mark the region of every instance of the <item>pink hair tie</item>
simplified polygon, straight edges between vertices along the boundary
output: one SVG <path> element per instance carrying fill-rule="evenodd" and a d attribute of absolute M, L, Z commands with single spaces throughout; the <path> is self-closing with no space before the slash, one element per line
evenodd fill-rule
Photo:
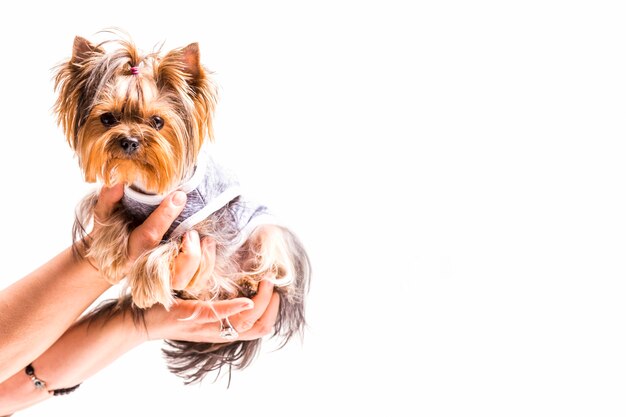
<path fill-rule="evenodd" d="M 133 66 L 130 68 L 131 74 L 135 75 L 139 74 L 139 68 L 137 66 Z"/>

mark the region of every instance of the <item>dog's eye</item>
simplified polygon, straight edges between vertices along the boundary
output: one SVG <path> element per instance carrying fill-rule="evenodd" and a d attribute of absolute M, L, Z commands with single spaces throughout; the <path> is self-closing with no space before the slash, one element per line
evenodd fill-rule
<path fill-rule="evenodd" d="M 112 113 L 108 112 L 101 115 L 100 118 L 102 124 L 107 127 L 110 127 L 118 123 L 118 119 Z"/>
<path fill-rule="evenodd" d="M 157 116 L 153 116 L 151 120 L 152 122 L 153 127 L 157 130 L 161 130 L 162 129 L 164 125 L 164 121 L 161 117 Z"/>

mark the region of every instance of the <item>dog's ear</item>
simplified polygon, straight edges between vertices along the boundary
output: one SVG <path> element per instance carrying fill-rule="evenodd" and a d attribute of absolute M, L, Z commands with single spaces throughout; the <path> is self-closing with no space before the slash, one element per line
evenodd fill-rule
<path fill-rule="evenodd" d="M 191 43 L 185 47 L 172 50 L 164 56 L 160 64 L 160 79 L 171 83 L 175 83 L 177 78 L 183 78 L 185 82 L 193 88 L 201 84 L 207 77 L 206 72 L 200 62 L 200 53 L 198 43 Z"/>
<path fill-rule="evenodd" d="M 56 67 L 55 82 L 54 89 L 58 94 L 54 109 L 57 116 L 57 123 L 62 126 L 68 142 L 74 150 L 76 146 L 76 134 L 79 125 L 84 116 L 80 106 L 82 94 L 86 77 L 85 68 L 85 62 L 98 48 L 82 37 L 76 36 L 73 44 L 72 57 Z"/>
<path fill-rule="evenodd" d="M 81 64 L 87 59 L 95 55 L 104 53 L 104 50 L 97 46 L 92 44 L 87 40 L 77 35 L 74 40 L 72 57 L 71 62 L 75 64 Z"/>
<path fill-rule="evenodd" d="M 71 147 L 75 150 L 77 143 L 77 130 L 84 122 L 96 93 L 95 86 L 88 86 L 87 82 L 96 59 L 103 55 L 105 51 L 82 37 L 76 36 L 74 40 L 72 55 L 71 59 L 62 63 L 56 67 L 55 84 L 54 88 L 58 95 L 54 108 L 57 118 L 57 122 L 62 126 Z"/>
<path fill-rule="evenodd" d="M 217 100 L 217 88 L 212 79 L 210 72 L 204 68 L 200 61 L 199 43 L 191 43 L 185 47 L 175 49 L 169 52 L 161 59 L 158 69 L 157 83 L 160 88 L 170 89 L 182 95 L 190 95 L 194 103 L 194 117 L 198 124 L 198 130 L 202 139 L 206 133 L 211 141 L 213 136 L 212 125 L 212 118 Z"/>
<path fill-rule="evenodd" d="M 196 80 L 200 77 L 202 77 L 204 72 L 200 63 L 200 54 L 199 47 L 198 43 L 192 43 L 181 49 L 181 62 L 183 65 L 184 71 L 191 79 Z"/>

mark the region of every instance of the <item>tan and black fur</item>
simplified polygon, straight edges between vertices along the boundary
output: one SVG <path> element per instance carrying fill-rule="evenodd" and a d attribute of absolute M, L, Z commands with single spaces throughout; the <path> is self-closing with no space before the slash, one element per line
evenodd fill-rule
<path fill-rule="evenodd" d="M 58 94 L 55 112 L 88 182 L 100 182 L 108 186 L 123 182 L 147 193 L 164 194 L 174 190 L 193 171 L 203 142 L 213 140 L 212 119 L 217 100 L 217 90 L 209 72 L 201 64 L 198 44 L 194 43 L 162 55 L 158 52 L 142 54 L 128 38 L 95 45 L 83 38 L 75 37 L 72 58 L 57 67 L 54 87 Z M 276 288 L 280 295 L 280 309 L 273 333 L 285 343 L 295 334 L 302 333 L 305 324 L 304 299 L 310 276 L 310 266 L 307 254 L 295 234 L 285 227 L 274 225 L 259 226 L 242 246 L 233 247 L 237 234 L 232 215 L 241 200 L 235 199 L 194 227 L 201 236 L 215 239 L 217 246 L 216 265 L 206 287 L 194 292 L 175 292 L 170 287 L 171 264 L 180 247 L 180 238 L 167 239 L 153 250 L 142 255 L 127 273 L 128 256 L 127 252 L 128 238 L 137 221 L 120 205 L 92 239 L 85 231 L 92 221 L 97 195 L 85 197 L 79 209 L 75 226 L 75 247 L 77 255 L 88 257 L 112 284 L 125 278 L 131 296 L 99 309 L 97 314 L 106 314 L 123 304 L 134 305 L 139 317 L 143 308 L 159 303 L 169 307 L 176 297 L 209 300 L 226 299 L 254 294 L 259 281 L 266 279 L 290 283 Z M 209 372 L 225 366 L 243 368 L 252 361 L 260 345 L 260 341 L 236 341 L 217 344 L 168 341 L 165 351 L 170 369 L 190 382 L 199 381 Z"/>

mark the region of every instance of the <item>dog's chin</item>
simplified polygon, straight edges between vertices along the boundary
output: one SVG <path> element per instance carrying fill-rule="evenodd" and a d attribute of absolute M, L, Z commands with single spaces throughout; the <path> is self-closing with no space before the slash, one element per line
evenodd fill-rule
<path fill-rule="evenodd" d="M 130 185 L 138 182 L 142 182 L 142 178 L 146 176 L 145 169 L 139 162 L 133 159 L 113 159 L 107 168 L 107 170 L 112 178 L 115 178 L 118 183 L 121 182 Z"/>
<path fill-rule="evenodd" d="M 156 180 L 154 175 L 155 169 L 137 160 L 129 159 L 112 158 L 106 162 L 102 168 L 88 170 L 85 174 L 85 178 L 90 182 L 95 182 L 99 181 L 108 187 L 114 186 L 121 183 L 145 194 L 158 194 L 167 190 L 169 185 L 160 183 Z"/>
<path fill-rule="evenodd" d="M 146 194 L 163 194 L 168 192 L 179 185 L 185 171 L 180 162 L 180 157 L 172 151 L 168 153 L 166 147 L 144 147 L 134 154 L 126 154 L 118 149 L 108 149 L 107 142 L 100 141 L 90 148 L 78 153 L 86 181 L 93 183 L 100 182 L 108 186 L 122 183 L 133 187 Z"/>
<path fill-rule="evenodd" d="M 138 178 L 131 181 L 127 181 L 124 183 L 131 187 L 130 188 L 143 194 L 150 195 L 155 195 L 160 193 L 155 189 L 152 189 L 148 186 L 147 186 L 145 182 L 142 178 Z"/>

